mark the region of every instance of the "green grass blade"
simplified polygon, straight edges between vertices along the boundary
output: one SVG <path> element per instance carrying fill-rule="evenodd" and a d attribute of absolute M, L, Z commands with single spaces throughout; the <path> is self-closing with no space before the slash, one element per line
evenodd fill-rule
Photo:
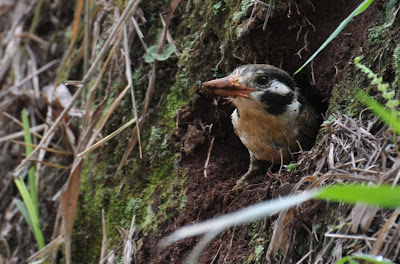
<path fill-rule="evenodd" d="M 374 0 L 366 0 L 360 4 L 345 20 L 341 22 L 341 23 L 336 29 L 320 47 L 297 71 L 293 74 L 297 74 L 299 72 L 315 58 L 332 40 L 338 35 L 353 18 L 367 9 Z"/>
<path fill-rule="evenodd" d="M 386 19 L 388 19 L 392 10 L 394 7 L 397 1 L 398 0 L 390 0 L 387 6 L 386 11 Z"/>
<path fill-rule="evenodd" d="M 358 255 L 351 256 L 347 256 L 339 260 L 336 264 L 341 264 L 350 263 L 348 264 L 356 263 L 360 263 L 355 261 L 356 259 L 359 260 L 363 260 L 369 262 L 367 263 L 380 264 L 395 264 L 391 260 L 385 259 L 384 258 L 380 256 L 376 256 L 365 254 L 356 254 Z"/>
<path fill-rule="evenodd" d="M 394 114 L 389 110 L 387 109 L 381 104 L 377 101 L 370 97 L 369 95 L 362 91 L 359 91 L 358 96 L 360 100 L 361 101 L 367 106 L 371 108 L 372 112 L 377 115 L 380 119 L 388 125 L 392 127 L 396 132 L 400 132 L 400 120 L 396 117 L 398 116 Z"/>
<path fill-rule="evenodd" d="M 44 239 L 43 235 L 40 229 L 40 223 L 39 216 L 36 209 L 30 196 L 30 194 L 22 178 L 18 178 L 14 180 L 14 181 L 20 193 L 25 205 L 31 220 L 32 227 L 33 227 L 32 231 L 38 244 L 39 248 L 40 249 L 44 247 L 45 246 Z"/>
<path fill-rule="evenodd" d="M 25 147 L 25 151 L 27 156 L 33 151 L 32 144 L 33 146 L 30 130 L 30 128 L 28 116 L 26 109 L 23 109 L 21 113 L 21 117 L 23 126 L 24 136 L 24 140 L 26 144 Z M 33 166 L 29 168 L 28 173 L 29 192 L 35 209 L 37 213 L 38 216 L 39 214 L 38 198 L 35 173 L 35 169 Z"/>
<path fill-rule="evenodd" d="M 368 205 L 394 209 L 400 207 L 400 187 L 396 186 L 387 185 L 373 186 L 366 186 L 358 184 L 353 184 L 351 185 L 337 185 L 331 186 L 321 190 L 316 196 L 315 199 L 325 199 L 338 202 L 343 202 L 351 204 L 359 203 L 363 203 Z"/>
<path fill-rule="evenodd" d="M 29 214 L 24 204 L 21 200 L 17 199 L 14 199 L 14 201 L 17 207 L 28 224 L 31 229 L 32 231 L 33 229 L 33 225 Z"/>

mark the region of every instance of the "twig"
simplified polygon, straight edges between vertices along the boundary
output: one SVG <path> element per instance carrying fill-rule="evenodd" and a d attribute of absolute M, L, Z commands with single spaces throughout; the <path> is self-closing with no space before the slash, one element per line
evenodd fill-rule
<path fill-rule="evenodd" d="M 270 0 L 266 16 L 263 26 L 263 31 L 265 31 L 269 18 L 271 14 L 272 6 L 272 2 L 276 0 Z"/>
<path fill-rule="evenodd" d="M 207 171 L 212 150 L 215 138 L 214 136 L 211 140 L 210 145 L 208 151 L 207 157 L 204 167 L 204 177 L 207 178 Z"/>
<path fill-rule="evenodd" d="M 59 62 L 59 60 L 53 60 L 42 67 L 36 71 L 32 73 L 17 83 L 12 86 L 8 89 L 7 90 L 0 93 L 0 97 L 2 97 L 9 94 L 10 93 L 15 89 L 19 87 L 27 82 L 34 77 L 45 71 L 53 66 Z"/>
<path fill-rule="evenodd" d="M 1 137 L 0 138 L 0 143 L 9 141 L 14 139 L 19 138 L 24 136 L 24 132 L 22 131 L 5 136 Z M 35 132 L 39 132 L 45 129 L 45 128 L 49 126 L 46 124 L 42 124 L 34 127 L 31 127 L 30 130 L 31 133 Z"/>
<path fill-rule="evenodd" d="M 377 239 L 378 238 L 364 236 L 360 235 L 351 235 L 339 234 L 329 233 L 325 233 L 324 236 L 327 237 L 337 238 L 350 239 L 359 239 L 371 241 L 376 241 Z"/>

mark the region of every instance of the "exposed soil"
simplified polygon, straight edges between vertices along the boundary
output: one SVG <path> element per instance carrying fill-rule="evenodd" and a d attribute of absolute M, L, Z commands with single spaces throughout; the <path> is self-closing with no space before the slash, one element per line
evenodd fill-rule
<path fill-rule="evenodd" d="M 267 174 L 252 178 L 243 192 L 235 196 L 227 197 L 228 193 L 248 167 L 249 159 L 247 151 L 233 131 L 229 116 L 234 108 L 227 102 L 220 98 L 206 94 L 200 94 L 197 99 L 179 113 L 179 129 L 177 136 L 189 146 L 191 151 L 184 151 L 180 166 L 188 172 L 187 201 L 185 209 L 177 214 L 161 228 L 164 232 L 151 235 L 146 239 L 137 259 L 137 263 L 182 263 L 198 240 L 197 238 L 187 239 L 163 249 L 155 247 L 162 237 L 182 226 L 197 222 L 230 212 L 254 203 L 289 193 L 291 184 L 295 183 L 303 176 L 282 172 L 279 176 L 276 169 L 268 172 Z M 323 1 L 290 1 L 277 7 L 269 21 L 266 32 L 262 30 L 265 14 L 260 8 L 255 11 L 256 17 L 250 21 L 249 29 L 242 38 L 241 47 L 251 50 L 249 57 L 238 60 L 238 64 L 248 63 L 268 63 L 282 68 L 293 73 L 327 38 L 341 21 L 350 14 L 361 1 L 345 1 L 325 0 Z M 335 85 L 342 80 L 345 66 L 357 50 L 362 46 L 368 32 L 367 28 L 376 18 L 376 10 L 382 3 L 377 0 L 367 11 L 356 17 L 334 41 L 315 59 L 313 63 L 294 78 L 305 95 L 322 113 L 326 111 L 330 94 Z M 248 245 L 251 239 L 248 226 L 241 226 L 226 231 L 207 247 L 200 259 L 199 263 L 227 263 L 244 262 L 253 251 Z M 204 174 L 204 168 L 213 137 L 215 140 L 211 150 L 207 178 Z M 268 234 L 271 230 L 270 225 L 275 218 L 264 220 L 262 229 Z M 203 139 L 188 142 L 193 135 Z M 186 133 L 190 125 L 190 132 Z M 308 215 L 311 219 L 314 215 Z"/>

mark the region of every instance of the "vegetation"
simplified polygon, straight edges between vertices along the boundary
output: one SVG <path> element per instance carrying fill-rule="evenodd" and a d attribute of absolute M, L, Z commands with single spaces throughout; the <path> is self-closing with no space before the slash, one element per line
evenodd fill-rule
<path fill-rule="evenodd" d="M 0 24 L 3 33 L 0 48 L 0 110 L 4 118 L 0 119 L 0 194 L 3 198 L 0 202 L 0 262 L 99 263 L 182 263 L 189 254 L 188 263 L 222 263 L 313 262 L 318 259 L 324 263 L 397 263 L 398 227 L 399 173 L 397 137 L 399 130 L 400 45 L 396 42 L 399 31 L 397 15 L 399 8 L 396 0 L 365 0 L 360 4 L 350 0 L 344 5 L 332 2 L 328 11 L 325 1 L 184 1 L 114 1 L 76 0 L 73 5 L 65 0 L 55 1 L 42 0 L 29 3 L 14 0 L 4 4 Z M 229 116 L 232 109 L 229 104 L 200 91 L 202 81 L 223 76 L 238 65 L 246 63 L 270 63 L 292 72 L 302 63 L 294 78 L 306 96 L 317 102 L 318 110 L 327 117 L 312 150 L 301 152 L 298 159 L 251 180 L 248 188 L 238 195 L 229 192 L 248 164 L 248 154 L 234 134 Z M 390 127 L 389 132 L 380 121 L 366 110 L 365 104 Z M 180 244 L 174 241 L 203 233 L 201 240 L 189 239 Z M 355 42 L 348 46 L 342 43 L 349 35 Z M 167 243 L 169 247 L 158 247 L 160 242 Z"/>

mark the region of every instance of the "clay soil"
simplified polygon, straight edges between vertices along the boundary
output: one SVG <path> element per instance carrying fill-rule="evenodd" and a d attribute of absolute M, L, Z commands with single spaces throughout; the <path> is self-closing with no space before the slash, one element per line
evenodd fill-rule
<path fill-rule="evenodd" d="M 177 214 L 160 229 L 162 233 L 152 234 L 146 239 L 143 247 L 138 256 L 138 263 L 182 263 L 195 245 L 199 238 L 187 239 L 165 248 L 155 247 L 162 238 L 180 227 L 234 211 L 255 203 L 290 193 L 290 184 L 295 184 L 303 175 L 279 171 L 279 167 L 270 169 L 267 174 L 251 178 L 247 187 L 239 194 L 231 194 L 230 190 L 248 167 L 249 159 L 247 151 L 233 131 L 230 121 L 230 115 L 234 108 L 226 100 L 201 92 L 196 100 L 180 111 L 178 138 L 189 149 L 182 153 L 181 167 L 188 172 L 187 201 L 185 209 Z M 269 21 L 266 32 L 261 29 L 265 13 L 255 10 L 256 18 L 250 22 L 249 30 L 244 35 L 241 45 L 251 50 L 250 56 L 244 60 L 251 63 L 268 63 L 282 68 L 292 73 L 319 47 L 341 22 L 362 1 L 347 1 L 326 0 L 322 1 L 290 1 L 291 5 L 284 5 L 277 9 Z M 332 89 L 343 79 L 345 67 L 353 54 L 362 46 L 368 33 L 367 26 L 376 20 L 376 10 L 383 7 L 378 0 L 365 12 L 354 19 L 346 28 L 314 61 L 312 65 L 295 77 L 296 82 L 310 101 L 324 114 L 327 109 Z M 252 238 L 249 234 L 249 225 L 239 226 L 226 231 L 215 239 L 206 249 L 201 256 L 199 263 L 243 263 L 254 250 L 248 246 Z M 261 222 L 261 230 L 267 234 L 271 231 L 270 225 L 277 219 L 273 217 Z M 292 257 L 297 260 L 308 252 L 297 252 L 297 256 Z M 209 165 L 204 176 L 206 158 L 210 155 Z M 298 237 L 296 243 L 302 244 L 302 239 Z M 214 139 L 213 146 L 210 151 L 210 143 Z M 297 228 L 302 228 L 300 220 Z M 237 60 L 237 65 L 244 63 Z"/>

